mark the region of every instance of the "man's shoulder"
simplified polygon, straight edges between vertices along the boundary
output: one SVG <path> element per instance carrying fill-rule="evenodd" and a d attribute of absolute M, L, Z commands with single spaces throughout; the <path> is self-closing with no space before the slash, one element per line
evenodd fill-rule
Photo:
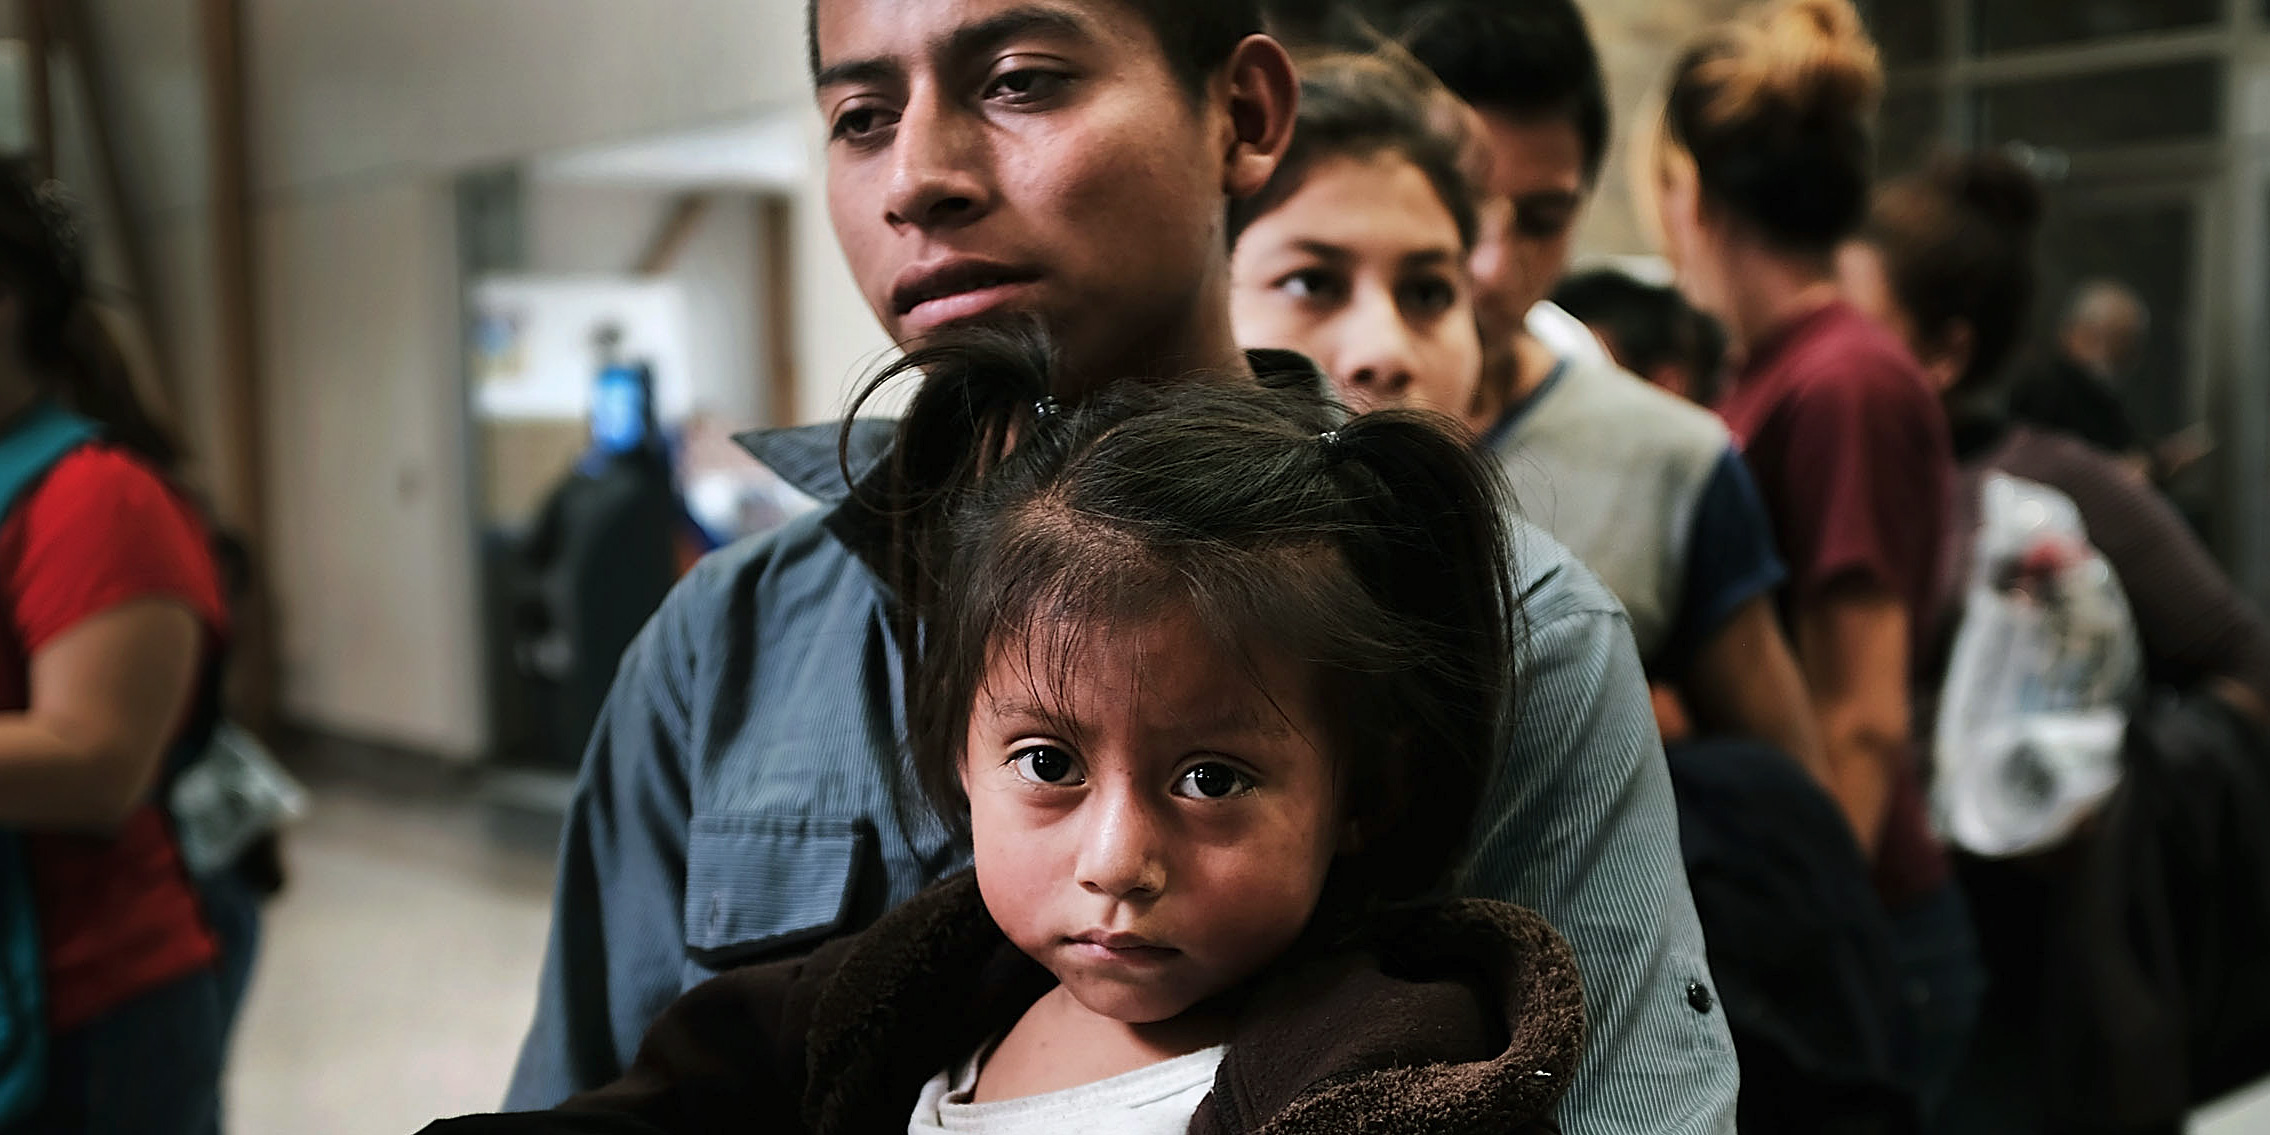
<path fill-rule="evenodd" d="M 1605 358 L 1572 358 L 1560 398 L 1564 412 L 1604 424 L 1612 424 L 1626 439 L 1668 452 L 1701 455 L 1713 460 L 1732 440 L 1724 421 L 1715 413 L 1649 383 Z"/>
<path fill-rule="evenodd" d="M 1533 627 L 1568 618 L 1605 618 L 1620 624 L 1626 618 L 1624 609 L 1603 583 L 1566 546 L 1537 524 L 1517 514 L 1508 517 L 1516 591 L 1521 601 L 1523 619 Z"/>
<path fill-rule="evenodd" d="M 1789 373 L 1789 385 L 1793 398 L 1804 404 L 1882 407 L 1919 406 L 1937 411 L 1940 400 L 1904 342 L 1881 325 L 1841 304 L 1824 314 L 1790 350 L 1782 365 Z"/>
<path fill-rule="evenodd" d="M 880 600 L 880 585 L 873 575 L 828 526 L 830 507 L 822 506 L 807 511 L 770 530 L 743 538 L 703 556 L 672 590 L 657 617 L 690 633 L 696 640 L 761 637 L 782 620 L 809 620 L 864 605 L 818 602 L 827 598 Z"/>

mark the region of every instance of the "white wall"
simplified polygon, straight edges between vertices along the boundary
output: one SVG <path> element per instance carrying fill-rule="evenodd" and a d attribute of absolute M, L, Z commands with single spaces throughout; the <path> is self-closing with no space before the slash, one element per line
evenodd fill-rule
<path fill-rule="evenodd" d="M 451 195 L 413 182 L 312 196 L 263 210 L 259 231 L 265 336 L 261 352 L 271 378 L 269 459 L 275 476 L 269 499 L 276 532 L 268 569 L 286 603 L 282 629 L 284 704 L 331 727 L 443 752 L 470 753 L 480 745 L 481 687 L 467 677 L 478 643 L 469 565 L 450 552 L 465 546 L 466 481 L 462 474 L 462 404 L 453 383 L 434 381 L 458 367 Z"/>
<path fill-rule="evenodd" d="M 753 197 L 742 194 L 717 194 L 665 278 L 679 284 L 686 297 L 687 346 L 695 409 L 741 427 L 757 424 L 763 412 L 764 342 L 769 330 L 760 326 L 759 242 Z M 535 273 L 628 273 L 635 265 L 674 206 L 675 192 L 603 185 L 536 182 L 527 191 L 529 241 L 527 271 Z"/>
<path fill-rule="evenodd" d="M 250 98 L 273 520 L 272 572 L 282 609 L 286 710 L 307 723 L 462 757 L 485 745 L 464 436 L 451 183 L 460 172 L 522 160 L 550 149 L 617 141 L 790 107 L 809 116 L 799 0 L 246 0 Z M 91 0 L 89 13 L 114 81 L 124 173 L 153 244 L 193 440 L 208 453 L 230 444 L 211 409 L 214 369 L 205 143 L 194 5 L 171 0 Z M 836 409 L 847 375 L 877 357 L 886 343 L 850 287 L 815 188 L 800 197 L 798 259 L 803 414 L 817 419 Z"/>
<path fill-rule="evenodd" d="M 797 208 L 797 275 L 803 289 L 798 297 L 799 412 L 810 422 L 841 416 L 852 393 L 893 354 L 891 345 L 859 295 L 834 234 L 821 187 L 813 185 Z M 869 404 L 867 414 L 896 413 L 908 391 L 902 390 L 895 396 Z M 822 144 L 817 114 L 807 115 L 808 144 L 816 156 Z"/>

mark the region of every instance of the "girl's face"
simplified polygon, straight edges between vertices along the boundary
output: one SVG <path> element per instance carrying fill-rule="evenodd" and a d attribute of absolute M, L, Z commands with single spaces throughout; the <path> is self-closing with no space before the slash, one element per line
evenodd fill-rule
<path fill-rule="evenodd" d="M 1465 421 L 1474 410 L 1481 376 L 1481 345 L 1475 321 L 1473 290 L 1456 221 L 1428 178 L 1398 153 L 1385 152 L 1368 158 L 1333 157 L 1320 160 L 1293 194 L 1242 232 L 1232 260 L 1232 316 L 1240 345 L 1298 350 L 1322 365 L 1342 400 L 1358 411 L 1397 406 L 1431 410 Z"/>
<path fill-rule="evenodd" d="M 996 650 L 971 715 L 961 777 L 969 799 L 978 879 L 987 909 L 1010 940 L 1051 971 L 1080 1007 L 1130 1026 L 1165 1021 L 1242 982 L 1283 953 L 1310 920 L 1340 842 L 1342 808 L 1308 673 L 1290 659 L 1263 652 L 1250 669 L 1215 643 L 1189 611 L 1177 609 L 1145 621 L 1090 634 L 1062 659 L 1012 643 Z"/>

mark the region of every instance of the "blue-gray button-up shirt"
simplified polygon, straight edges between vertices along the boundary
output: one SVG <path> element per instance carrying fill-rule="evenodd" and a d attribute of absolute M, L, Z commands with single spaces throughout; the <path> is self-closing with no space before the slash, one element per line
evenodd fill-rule
<path fill-rule="evenodd" d="M 626 653 L 588 749 L 563 836 L 553 924 L 534 1023 L 518 1063 L 507 1107 L 537 1109 L 620 1076 L 653 1018 L 685 989 L 731 965 L 801 952 L 822 939 L 853 932 L 971 859 L 928 815 L 902 764 L 902 676 L 883 585 L 846 543 L 848 506 L 832 505 L 708 556 L 683 580 Z M 1695 1009 L 1689 986 L 1709 982 L 1700 930 L 1681 864 L 1671 789 L 1632 636 L 1618 603 L 1561 547 L 1531 525 L 1517 521 L 1515 557 L 1528 632 L 1513 750 L 1493 778 L 1465 891 L 1536 908 L 1575 945 L 1585 985 L 1590 1039 L 1559 1118 L 1572 1135 L 1732 1132 L 1738 1070 L 1723 1015 Z M 843 496 L 832 427 L 758 434 L 747 442 L 762 460 L 817 497 Z M 861 430 L 856 448 L 872 460 L 885 430 Z"/>

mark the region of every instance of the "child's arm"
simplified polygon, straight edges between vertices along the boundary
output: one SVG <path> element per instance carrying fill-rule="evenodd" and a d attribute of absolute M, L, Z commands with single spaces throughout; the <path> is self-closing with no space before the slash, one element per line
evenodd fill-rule
<path fill-rule="evenodd" d="M 669 1135 L 725 1129 L 780 1131 L 797 1130 L 805 1083 L 804 1056 L 813 998 L 822 981 L 806 975 L 829 972 L 851 943 L 840 939 L 806 959 L 735 969 L 695 988 L 665 1009 L 641 1044 L 636 1058 L 620 1080 L 570 1099 L 549 1111 L 468 1117 L 436 1123 L 426 1130 L 433 1135 Z"/>

